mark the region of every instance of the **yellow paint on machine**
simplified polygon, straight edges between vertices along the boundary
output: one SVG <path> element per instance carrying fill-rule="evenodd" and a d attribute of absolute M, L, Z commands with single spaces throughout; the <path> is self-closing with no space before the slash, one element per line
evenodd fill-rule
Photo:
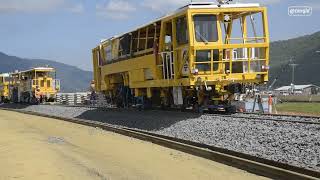
<path fill-rule="evenodd" d="M 119 84 L 127 86 L 135 92 L 157 90 L 163 91 L 175 87 L 183 87 L 183 94 L 188 94 L 187 89 L 193 89 L 197 86 L 224 86 L 220 89 L 229 89 L 225 87 L 234 83 L 244 84 L 262 84 L 268 82 L 269 70 L 269 35 L 267 9 L 257 4 L 225 4 L 218 6 L 210 3 L 196 4 L 187 5 L 170 14 L 124 34 L 102 41 L 97 47 L 92 50 L 95 87 L 96 91 L 115 93 Z"/>
<path fill-rule="evenodd" d="M 0 101 L 6 99 L 10 98 L 9 97 L 9 89 L 10 75 L 5 73 L 4 74 L 0 74 Z"/>
<path fill-rule="evenodd" d="M 26 70 L 19 71 L 12 73 L 7 73 L 8 75 L 6 81 L 8 88 L 8 93 L 7 91 L 8 98 L 15 102 L 29 102 L 33 98 L 38 98 L 42 97 L 48 99 L 54 99 L 56 95 L 60 90 L 60 80 L 55 79 L 56 73 L 55 68 L 47 67 L 37 67 Z M 1 80 L 0 82 L 0 88 L 1 86 Z"/>

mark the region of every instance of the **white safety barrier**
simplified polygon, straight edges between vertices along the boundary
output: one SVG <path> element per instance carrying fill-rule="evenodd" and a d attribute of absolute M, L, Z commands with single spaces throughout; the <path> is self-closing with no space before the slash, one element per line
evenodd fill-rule
<path fill-rule="evenodd" d="M 78 105 L 87 104 L 85 103 L 90 101 L 91 92 L 77 92 L 75 93 L 58 93 L 56 96 L 56 102 L 60 104 L 73 105 Z"/>
<path fill-rule="evenodd" d="M 98 93 L 93 96 L 95 97 L 92 97 L 91 92 L 77 92 L 75 93 L 58 93 L 56 96 L 56 101 L 58 104 L 69 105 L 87 105 L 90 107 L 111 107 L 110 103 L 108 103 L 104 94 Z"/>

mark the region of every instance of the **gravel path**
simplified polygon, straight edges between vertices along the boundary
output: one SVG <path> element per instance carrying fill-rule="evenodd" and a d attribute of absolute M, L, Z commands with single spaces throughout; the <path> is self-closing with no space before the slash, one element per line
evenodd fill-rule
<path fill-rule="evenodd" d="M 11 108 L 17 108 L 29 111 L 37 112 L 66 117 L 74 117 L 105 122 L 114 125 L 140 129 L 166 135 L 207 144 L 260 157 L 310 169 L 320 171 L 320 125 L 283 122 L 256 120 L 247 120 L 243 118 L 221 117 L 206 115 L 199 115 L 188 113 L 157 111 L 143 111 L 143 112 L 128 110 L 107 110 L 103 111 L 97 109 L 81 107 L 67 107 L 57 106 L 39 105 L 37 106 L 11 106 Z M 5 106 L 10 108 L 10 105 Z"/>

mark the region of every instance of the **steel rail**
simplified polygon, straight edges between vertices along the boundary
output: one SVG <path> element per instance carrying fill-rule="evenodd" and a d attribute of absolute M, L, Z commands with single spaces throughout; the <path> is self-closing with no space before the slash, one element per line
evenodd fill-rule
<path fill-rule="evenodd" d="M 123 135 L 154 143 L 165 147 L 177 150 L 200 157 L 215 161 L 224 164 L 240 169 L 247 171 L 254 174 L 263 176 L 274 179 L 320 179 L 320 172 L 310 170 L 273 161 L 260 158 L 229 150 L 212 146 L 207 145 L 189 141 L 148 132 L 135 129 L 116 127 L 109 124 L 100 122 L 74 118 L 68 118 L 57 116 L 50 115 L 28 111 L 15 109 L 1 108 L 0 109 L 10 111 L 56 119 L 83 125 L 93 127 L 100 128 L 104 130 L 114 132 Z"/>
<path fill-rule="evenodd" d="M 152 136 L 168 139 L 185 144 L 198 147 L 201 148 L 207 149 L 218 152 L 223 153 L 237 157 L 261 163 L 279 168 L 296 172 L 320 178 L 320 172 L 318 172 L 303 168 L 286 164 L 284 163 L 278 162 L 271 160 L 265 159 L 235 151 L 222 148 L 209 145 L 195 142 L 187 140 L 175 138 L 176 137 L 171 137 L 159 134 L 157 134 L 141 130 L 136 129 L 124 128 L 129 130 L 138 132 L 148 134 Z M 227 163 L 222 162 L 225 164 Z"/>
<path fill-rule="evenodd" d="M 215 114 L 204 114 L 206 115 L 216 117 L 229 117 L 235 119 L 248 119 L 252 120 L 269 121 L 283 122 L 294 123 L 307 124 L 311 124 L 320 125 L 320 120 L 319 118 L 319 122 L 313 121 L 294 120 L 284 119 L 269 118 L 265 117 L 256 117 L 233 115 Z M 272 115 L 261 115 L 264 116 L 274 116 Z M 289 116 L 282 116 L 287 118 L 291 116 Z M 251 114 L 254 115 L 259 115 L 257 114 Z M 241 114 L 243 113 L 238 113 Z M 278 117 L 280 116 L 275 116 Z M 303 116 L 302 118 L 304 118 Z"/>
<path fill-rule="evenodd" d="M 309 115 L 298 115 L 282 114 L 261 114 L 267 116 L 269 116 L 267 115 L 278 117 L 287 117 L 302 118 L 307 118 L 305 119 L 310 118 L 315 118 L 320 119 L 320 116 L 313 115 L 315 116 Z M 243 112 L 238 114 L 256 114 L 257 116 L 257 113 L 247 112 Z"/>

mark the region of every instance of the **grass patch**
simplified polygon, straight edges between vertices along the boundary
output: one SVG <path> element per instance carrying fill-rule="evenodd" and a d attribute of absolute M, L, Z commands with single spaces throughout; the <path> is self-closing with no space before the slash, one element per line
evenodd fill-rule
<path fill-rule="evenodd" d="M 320 115 L 320 103 L 280 103 L 276 105 L 276 107 L 278 112 L 287 112 L 302 113 L 306 113 L 311 114 Z"/>

